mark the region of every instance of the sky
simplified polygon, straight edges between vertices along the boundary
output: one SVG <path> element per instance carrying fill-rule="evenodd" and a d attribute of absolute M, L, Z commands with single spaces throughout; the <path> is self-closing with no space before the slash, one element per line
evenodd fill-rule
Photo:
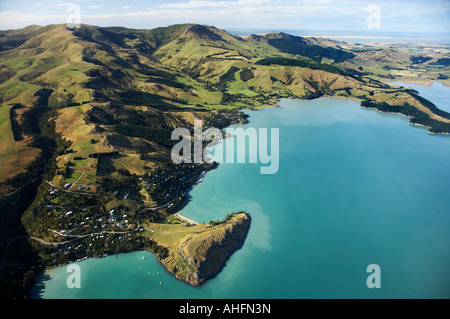
<path fill-rule="evenodd" d="M 131 28 L 148 29 L 182 23 L 195 23 L 211 25 L 223 29 L 260 29 L 277 31 L 282 30 L 324 30 L 373 32 L 444 33 L 450 34 L 450 0 L 381 0 L 377 1 L 349 0 L 226 0 L 219 1 L 211 0 L 153 0 L 149 1 L 137 0 L 0 0 L 0 30 L 21 28 L 32 24 L 45 25 L 78 21 L 77 16 L 81 23 L 99 26 L 122 26 Z"/>

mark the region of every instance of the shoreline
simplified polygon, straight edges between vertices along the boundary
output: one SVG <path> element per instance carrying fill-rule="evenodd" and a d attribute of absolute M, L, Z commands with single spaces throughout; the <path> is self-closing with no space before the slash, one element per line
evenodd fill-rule
<path fill-rule="evenodd" d="M 128 252 L 124 252 L 113 254 L 106 254 L 99 256 L 95 256 L 80 260 L 74 261 L 59 265 L 45 268 L 41 269 L 34 279 L 33 284 L 30 291 L 35 287 L 39 278 L 49 272 L 56 269 L 68 266 L 68 265 L 94 259 L 100 259 L 109 257 L 120 254 L 127 254 L 141 252 L 147 252 L 151 254 L 155 257 L 157 261 L 170 275 L 176 279 L 185 283 L 190 286 L 194 287 L 198 287 L 202 285 L 194 285 L 182 279 L 177 278 L 177 276 L 169 270 L 165 264 L 161 261 L 155 253 L 149 250 L 144 248 L 139 250 L 133 250 Z M 175 213 L 170 214 L 178 217 L 183 220 L 195 225 L 202 225 L 178 213 L 189 203 L 188 196 L 189 192 L 197 185 L 203 181 L 204 177 L 208 172 L 217 168 L 221 164 L 217 162 L 214 162 L 215 164 L 204 172 L 201 176 L 201 180 L 186 189 L 186 195 L 184 201 L 175 207 Z M 235 251 L 232 252 L 232 254 L 243 246 L 246 236 L 245 236 L 244 240 Z M 229 125 L 239 125 L 248 124 L 248 122 L 244 123 L 236 123 Z M 229 134 L 224 134 L 224 138 L 234 137 Z M 216 273 L 214 277 L 218 275 L 225 265 L 222 265 L 221 269 Z M 201 284 L 204 285 L 209 281 L 207 280 Z M 214 144 L 210 146 L 213 147 L 221 141 Z M 169 203 L 167 203 L 162 207 L 166 207 Z M 248 214 L 245 215 L 249 216 Z"/>
<path fill-rule="evenodd" d="M 414 84 L 429 87 L 437 83 L 438 83 L 446 87 L 450 87 L 450 84 L 449 84 L 445 82 L 444 83 L 439 80 L 435 79 L 436 80 L 425 78 L 417 79 L 405 78 L 401 78 L 399 79 L 395 79 L 391 81 L 385 81 L 390 85 L 395 85 L 400 87 L 402 85 L 396 84 L 393 82 L 398 82 L 406 84 Z"/>
<path fill-rule="evenodd" d="M 178 212 L 172 215 L 176 216 L 179 217 L 179 218 L 188 222 L 195 225 L 199 225 L 201 223 L 196 222 L 181 215 Z"/>
<path fill-rule="evenodd" d="M 431 127 L 422 124 L 416 123 L 411 123 L 409 120 L 408 124 L 411 126 L 418 126 L 428 128 L 427 133 L 431 135 L 450 135 L 450 133 L 448 132 L 430 132 Z M 392 114 L 399 115 L 412 119 L 413 117 L 406 115 L 402 113 L 396 112 L 392 112 L 382 111 L 376 108 L 372 107 L 366 107 L 361 105 L 360 108 L 362 109 L 366 109 L 370 110 L 372 109 L 380 113 L 385 114 Z"/>
<path fill-rule="evenodd" d="M 34 287 L 38 278 L 43 274 L 49 271 L 59 268 L 64 267 L 71 264 L 91 259 L 98 259 L 113 256 L 114 254 L 92 257 L 79 261 L 75 261 L 65 264 L 57 266 L 47 268 L 43 269 L 39 275 L 35 279 L 34 284 L 31 286 Z M 118 254 L 126 254 L 145 251 L 151 253 L 167 272 L 176 279 L 181 281 L 189 285 L 194 287 L 198 287 L 182 279 L 177 278 L 175 274 L 170 271 L 159 259 L 155 253 L 149 250 L 144 249 L 127 252 L 123 252 Z M 186 200 L 181 207 L 177 207 L 176 212 L 171 215 L 179 217 L 179 218 L 195 225 L 201 224 L 186 217 L 179 214 L 179 213 L 189 202 L 186 197 Z M 333 96 L 319 96 L 312 99 L 329 98 L 344 99 L 361 102 L 361 100 L 355 97 Z M 360 106 L 361 109 L 373 109 L 380 113 L 391 114 L 396 114 L 401 115 L 407 117 L 411 119 L 412 117 L 401 113 L 380 111 L 376 108 Z M 273 107 L 280 107 L 279 103 L 284 99 L 294 99 L 303 100 L 299 98 L 280 98 Z M 450 133 L 442 132 L 444 133 L 433 133 L 428 131 L 427 133 L 431 135 L 450 135 Z M 242 108 L 241 110 L 259 111 L 265 109 L 265 107 L 258 109 Z M 416 125 L 418 126 L 430 128 L 430 127 L 421 124 L 409 123 L 411 127 L 412 126 Z M 193 185 L 186 190 L 186 195 L 190 192 L 195 185 L 200 184 L 198 183 Z M 221 164 L 216 162 L 216 166 L 205 172 L 205 176 L 210 170 L 217 168 Z M 240 125 L 249 124 L 250 120 L 246 123 L 235 123 L 230 125 Z M 222 141 L 226 138 L 234 137 L 225 134 L 223 139 L 220 141 Z M 245 240 L 244 240 L 239 247 L 235 251 L 241 248 L 244 244 Z M 217 142 L 213 145 L 211 145 L 211 149 L 212 148 L 220 142 Z M 219 275 L 222 269 L 214 276 Z M 209 281 L 205 281 L 202 285 L 208 282 Z"/>
<path fill-rule="evenodd" d="M 148 253 L 152 255 L 160 266 L 166 271 L 169 276 L 191 287 L 196 288 L 203 286 L 209 282 L 209 280 L 213 279 L 219 275 L 226 265 L 226 264 L 230 258 L 234 253 L 242 248 L 248 236 L 250 230 L 251 216 L 247 213 L 243 212 L 249 221 L 248 227 L 247 227 L 242 240 L 239 245 L 234 248 L 225 259 L 219 269 L 211 275 L 208 279 L 204 280 L 198 284 L 192 283 L 184 279 L 177 277 L 176 273 L 172 272 L 158 257 L 155 253 L 147 249 L 143 249 L 126 252 L 122 252 L 114 254 L 110 254 L 102 256 L 91 257 L 81 260 L 74 261 L 69 263 L 48 268 L 41 270 L 35 278 L 34 283 L 30 291 L 29 298 L 35 300 L 42 300 L 47 299 L 39 295 L 45 288 L 45 284 L 41 283 L 41 287 L 35 294 L 31 295 L 31 291 L 37 286 L 37 281 L 43 277 L 56 269 L 65 267 L 72 264 L 77 264 L 89 260 L 102 259 L 116 255 L 116 259 L 118 255 L 125 255 L 133 253 Z"/>

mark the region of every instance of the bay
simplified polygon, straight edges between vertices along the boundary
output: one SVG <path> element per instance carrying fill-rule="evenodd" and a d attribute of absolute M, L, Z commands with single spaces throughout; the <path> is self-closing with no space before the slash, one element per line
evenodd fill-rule
<path fill-rule="evenodd" d="M 401 86 L 408 87 L 417 91 L 420 92 L 420 96 L 433 102 L 435 106 L 442 110 L 450 113 L 450 107 L 449 94 L 450 88 L 446 87 L 441 83 L 436 81 L 432 81 L 434 82 L 429 86 L 423 86 L 419 84 L 415 84 L 400 82 L 391 82 L 391 84 L 395 84 Z"/>
<path fill-rule="evenodd" d="M 250 116 L 250 123 L 242 127 L 267 128 L 280 128 L 280 161 L 278 174 L 260 175 L 261 164 L 220 164 L 218 168 L 206 174 L 205 179 L 190 192 L 190 202 L 179 214 L 199 222 L 222 219 L 230 212 L 244 211 L 251 215 L 252 223 L 248 236 L 242 248 L 233 254 L 220 274 L 201 287 L 193 287 L 176 279 L 149 252 L 139 252 L 79 262 L 82 273 L 82 289 L 68 289 L 66 267 L 61 267 L 47 272 L 39 278 L 31 294 L 36 298 L 274 298 L 450 298 L 450 195 L 450 136 L 430 136 L 424 128 L 410 126 L 406 117 L 360 108 L 360 102 L 342 99 L 322 98 L 310 101 L 282 100 L 279 108 L 269 108 L 259 111 L 246 111 Z M 381 289 L 369 289 L 366 284 L 369 264 L 378 264 L 381 270 Z"/>

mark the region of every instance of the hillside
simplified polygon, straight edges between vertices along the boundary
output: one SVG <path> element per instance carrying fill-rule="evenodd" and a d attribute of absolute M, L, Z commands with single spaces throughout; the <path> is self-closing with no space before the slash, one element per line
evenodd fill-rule
<path fill-rule="evenodd" d="M 394 80 L 429 81 L 450 76 L 450 67 L 446 65 L 447 47 L 434 47 L 365 45 L 351 44 L 315 38 L 305 38 L 276 32 L 238 37 L 211 26 L 191 24 L 183 24 L 148 30 L 82 25 L 80 29 L 70 30 L 64 25 L 32 26 L 19 30 L 0 31 L 0 231 L 0 257 L 10 241 L 19 236 L 31 236 L 56 244 L 52 249 L 29 239 L 18 240 L 24 251 L 32 252 L 35 258 L 26 259 L 20 254 L 8 254 L 0 278 L 4 287 L 12 287 L 8 295 L 22 296 L 27 293 L 11 283 L 32 281 L 37 272 L 33 269 L 52 267 L 85 257 L 96 257 L 117 252 L 148 249 L 163 257 L 166 252 L 163 244 L 141 234 L 149 224 L 169 225 L 175 213 L 186 203 L 188 191 L 203 174 L 216 166 L 205 164 L 174 165 L 170 160 L 170 151 L 175 142 L 169 139 L 174 128 L 185 127 L 192 131 L 194 120 L 202 119 L 206 126 L 224 128 L 232 124 L 247 122 L 241 108 L 257 109 L 275 105 L 282 98 L 314 99 L 326 95 L 360 100 L 363 107 L 372 107 L 384 112 L 402 113 L 411 117 L 411 122 L 428 126 L 431 133 L 450 133 L 450 115 L 440 110 L 408 88 L 392 87 L 385 82 Z M 99 238 L 95 248 L 88 248 L 84 238 L 95 231 L 109 232 L 107 236 Z M 67 235 L 76 236 L 82 247 L 78 252 L 70 251 L 65 242 Z M 111 234 L 129 232 L 129 237 Z M 109 246 L 107 239 L 116 244 Z M 15 276 L 9 275 L 13 268 Z"/>
<path fill-rule="evenodd" d="M 250 226 L 250 217 L 244 213 L 240 213 L 231 215 L 222 222 L 207 225 L 199 224 L 188 227 L 180 226 L 180 224 L 168 224 L 164 225 L 156 224 L 148 224 L 148 236 L 154 239 L 161 245 L 168 248 L 168 256 L 161 261 L 167 269 L 175 275 L 178 279 L 183 280 L 195 286 L 199 286 L 216 275 L 233 252 L 241 246 L 246 236 Z"/>

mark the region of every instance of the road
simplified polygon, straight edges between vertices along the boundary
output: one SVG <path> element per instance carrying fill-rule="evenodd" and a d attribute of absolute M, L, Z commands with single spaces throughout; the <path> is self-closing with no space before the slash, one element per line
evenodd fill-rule
<path fill-rule="evenodd" d="M 51 245 L 55 247 L 66 244 L 79 239 L 82 238 L 95 235 L 99 235 L 107 233 L 108 234 L 126 234 L 130 232 L 122 232 L 106 231 L 89 234 L 81 235 L 68 235 L 62 234 L 59 232 L 52 230 L 51 231 L 55 233 L 56 233 L 61 236 L 66 237 L 73 237 L 73 239 L 62 242 L 53 243 L 47 242 L 41 239 L 34 237 L 26 235 L 22 235 L 12 238 L 6 245 L 1 258 L 0 265 L 0 271 L 3 269 L 5 262 L 6 255 L 10 246 L 17 240 L 23 238 L 28 238 L 36 241 L 44 245 Z"/>

